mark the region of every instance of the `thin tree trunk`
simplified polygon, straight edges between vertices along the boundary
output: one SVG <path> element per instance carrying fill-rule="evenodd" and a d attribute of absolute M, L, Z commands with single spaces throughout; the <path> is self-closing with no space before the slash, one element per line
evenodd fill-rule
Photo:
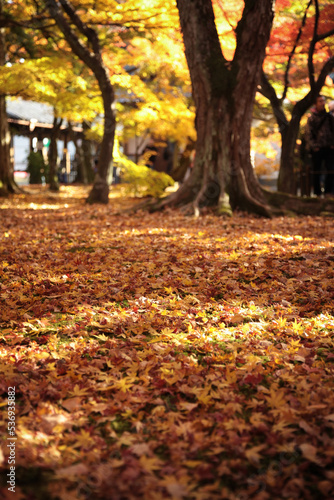
<path fill-rule="evenodd" d="M 98 165 L 98 170 L 95 176 L 93 187 L 88 197 L 87 202 L 90 203 L 108 203 L 109 189 L 108 180 L 109 172 L 112 167 L 113 155 L 114 140 L 116 125 L 115 115 L 112 108 L 114 100 L 114 94 L 112 86 L 105 70 L 99 72 L 99 84 L 102 94 L 104 110 L 104 132 L 99 154 Z"/>
<path fill-rule="evenodd" d="M 281 135 L 282 139 L 280 166 L 277 187 L 278 191 L 291 194 L 297 194 L 297 186 L 295 168 L 295 152 L 297 140 L 299 132 L 301 116 L 300 116 L 295 113 Z"/>
<path fill-rule="evenodd" d="M 76 171 L 76 175 L 75 182 L 86 185 L 88 185 L 88 177 L 85 166 L 84 152 L 82 146 L 82 140 L 80 140 L 77 133 L 73 129 L 71 123 L 69 123 L 69 129 L 70 137 L 73 142 L 75 146 L 76 154 L 75 152 Z"/>
<path fill-rule="evenodd" d="M 5 96 L 1 95 L 0 98 L 0 195 L 7 195 L 10 190 L 10 149 L 10 136 L 7 119 L 6 110 Z"/>
<path fill-rule="evenodd" d="M 98 82 L 102 97 L 104 110 L 104 132 L 99 155 L 98 166 L 98 170 L 95 176 L 94 184 L 87 200 L 88 203 L 108 203 L 109 191 L 108 179 L 113 157 L 114 138 L 116 125 L 116 121 L 113 109 L 114 95 L 114 91 L 109 76 L 108 71 L 103 62 L 100 45 L 97 33 L 94 29 L 89 27 L 84 23 L 71 5 L 67 0 L 46 0 L 47 7 L 51 15 L 55 20 L 73 51 L 93 72 Z M 82 39 L 78 37 L 77 32 L 72 29 L 72 25 L 82 35 Z M 65 12 L 69 20 L 62 14 Z M 87 40 L 86 45 L 82 40 Z"/>
<path fill-rule="evenodd" d="M 49 149 L 48 157 L 49 163 L 49 182 L 50 186 L 49 187 L 51 191 L 59 191 L 60 187 L 59 184 L 57 168 L 58 170 L 58 152 L 57 143 L 59 136 L 60 128 L 62 123 L 62 119 L 57 119 L 55 116 L 51 133 Z"/>
<path fill-rule="evenodd" d="M 84 161 L 83 163 L 83 167 L 89 183 L 93 182 L 94 178 L 93 162 L 92 153 L 92 144 L 91 140 L 87 139 L 85 136 L 85 132 L 90 129 L 90 125 L 86 122 L 83 122 L 83 133 L 82 148 Z"/>
<path fill-rule="evenodd" d="M 174 165 L 172 170 L 170 174 L 173 179 L 178 182 L 182 182 L 188 169 L 191 165 L 192 161 L 192 155 L 195 148 L 195 142 L 190 138 L 188 138 L 186 146 L 184 150 L 180 156 L 179 160 L 177 161 L 175 156 Z M 178 155 L 179 149 L 177 148 L 174 155 Z"/>
<path fill-rule="evenodd" d="M 319 19 L 320 13 L 318 0 L 310 1 L 309 1 L 306 6 L 302 22 L 293 47 L 288 58 L 285 75 L 285 83 L 281 98 L 278 97 L 274 88 L 262 71 L 261 78 L 261 92 L 270 102 L 281 133 L 281 155 L 280 168 L 278 180 L 278 191 L 290 194 L 296 194 L 296 178 L 294 170 L 296 143 L 298 136 L 301 118 L 311 106 L 314 102 L 317 94 L 319 94 L 325 82 L 327 75 L 334 69 L 334 57 L 332 56 L 324 63 L 316 80 L 313 60 L 316 44 L 334 35 L 334 30 L 332 29 L 318 33 Z M 294 105 L 290 122 L 288 120 L 283 109 L 283 103 L 288 91 L 289 85 L 289 72 L 291 67 L 291 63 L 306 24 L 308 10 L 314 2 L 315 10 L 315 17 L 313 27 L 313 32 L 308 51 L 308 76 L 310 89 L 306 96 Z"/>
<path fill-rule="evenodd" d="M 278 181 L 278 191 L 290 194 L 296 194 L 296 178 L 294 170 L 296 144 L 299 132 L 300 122 L 303 116 L 314 102 L 316 95 L 320 92 L 325 80 L 326 75 L 334 63 L 334 58 L 331 58 L 324 66 L 317 81 L 305 97 L 296 103 L 293 108 L 290 121 L 288 121 L 284 113 L 281 100 L 279 100 L 273 87 L 266 79 L 262 78 L 261 83 L 261 92 L 265 97 L 269 99 L 276 119 L 278 124 L 281 136 L 281 152 L 280 167 Z"/>

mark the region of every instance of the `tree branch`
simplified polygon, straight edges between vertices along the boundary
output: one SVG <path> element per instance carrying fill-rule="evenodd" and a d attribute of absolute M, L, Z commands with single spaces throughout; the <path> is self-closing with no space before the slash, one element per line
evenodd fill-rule
<path fill-rule="evenodd" d="M 323 40 L 328 37 L 332 36 L 334 33 L 334 29 L 333 29 L 331 30 L 330 30 L 322 34 L 317 35 L 316 43 L 317 42 Z"/>
<path fill-rule="evenodd" d="M 69 17 L 73 23 L 83 35 L 85 35 L 87 39 L 91 44 L 95 55 L 98 56 L 100 55 L 100 46 L 98 37 L 95 31 L 87 26 L 80 18 L 76 13 L 74 9 L 68 0 L 59 0 L 62 7 L 64 11 Z"/>
<path fill-rule="evenodd" d="M 284 112 L 282 108 L 282 99 L 279 99 L 274 88 L 269 81 L 266 76 L 262 69 L 261 76 L 260 86 L 258 89 L 259 92 L 270 101 L 271 106 L 279 127 L 281 135 L 288 124 L 288 121 Z"/>
<path fill-rule="evenodd" d="M 315 88 L 316 94 L 318 94 L 323 86 L 325 82 L 327 76 L 331 71 L 334 67 L 334 56 L 332 56 L 332 57 L 328 59 L 324 65 L 321 70 L 318 78 L 316 82 L 315 83 Z"/>
<path fill-rule="evenodd" d="M 308 10 L 312 4 L 313 0 L 309 0 L 309 1 L 306 7 L 305 11 L 300 28 L 297 35 L 294 45 L 291 52 L 290 53 L 288 58 L 284 79 L 284 89 L 282 95 L 282 102 L 286 97 L 289 85 L 289 83 L 288 76 L 291 65 L 292 59 L 294 55 L 300 39 L 302 34 L 303 28 L 304 28 L 306 23 L 307 15 Z"/>
<path fill-rule="evenodd" d="M 236 30 L 236 48 L 232 64 L 237 70 L 243 65 L 249 63 L 249 54 L 252 53 L 252 48 L 254 48 L 254 52 L 256 52 L 259 38 L 263 38 L 267 40 L 271 29 L 273 17 L 274 15 L 272 7 L 272 2 L 269 0 L 245 0 L 245 4 L 241 19 L 238 23 Z M 268 14 L 266 7 L 268 3 L 271 7 L 271 12 Z"/>
<path fill-rule="evenodd" d="M 91 52 L 83 43 L 74 32 L 65 18 L 61 12 L 61 7 L 58 0 L 46 0 L 46 4 L 51 15 L 55 20 L 57 24 L 60 28 L 73 51 L 88 67 L 94 71 L 94 61 L 101 58 L 96 54 Z"/>
<path fill-rule="evenodd" d="M 317 39 L 318 35 L 317 34 L 320 14 L 319 9 L 319 5 L 318 0 L 314 0 L 316 13 L 315 11 L 315 19 L 312 39 L 310 44 L 308 56 L 308 66 L 309 78 L 311 89 L 314 87 L 315 83 L 313 58 L 315 46 L 318 40 Z"/>

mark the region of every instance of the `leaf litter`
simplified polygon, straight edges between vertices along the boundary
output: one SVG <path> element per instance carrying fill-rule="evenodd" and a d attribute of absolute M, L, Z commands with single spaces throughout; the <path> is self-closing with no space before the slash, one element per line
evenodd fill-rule
<path fill-rule="evenodd" d="M 119 211 L 132 205 L 135 200 L 122 198 L 120 189 L 113 192 L 108 206 L 88 206 L 83 203 L 85 192 L 79 187 L 65 187 L 58 196 L 42 191 L 1 201 L 0 242 L 0 386 L 2 394 L 1 437 L 2 494 L 4 498 L 97 499 L 259 499 L 334 498 L 333 439 L 334 424 L 333 343 L 334 284 L 333 222 L 329 217 L 282 217 L 266 220 L 239 213 L 229 219 L 215 217 L 210 212 L 198 219 L 184 216 L 181 211 L 127 214 Z M 9 496 L 5 478 L 8 472 L 7 423 L 7 387 L 16 387 L 16 494 Z"/>

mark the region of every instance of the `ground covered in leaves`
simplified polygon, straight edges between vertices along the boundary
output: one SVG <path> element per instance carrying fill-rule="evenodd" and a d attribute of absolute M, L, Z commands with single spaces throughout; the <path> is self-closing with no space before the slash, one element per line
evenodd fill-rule
<path fill-rule="evenodd" d="M 57 195 L 36 192 L 0 201 L 0 344 L 1 437 L 0 462 L 2 468 L 1 499 L 109 500 L 322 499 L 334 498 L 334 301 L 334 226 L 332 218 L 312 217 L 263 219 L 237 214 L 232 218 L 218 218 L 208 213 L 197 220 L 177 212 L 123 214 L 119 211 L 134 202 L 120 198 L 121 191 L 112 192 L 109 206 L 86 206 L 82 188 L 67 187 Z M 15 493 L 8 490 L 10 420 L 7 396 L 9 387 L 15 387 Z"/>

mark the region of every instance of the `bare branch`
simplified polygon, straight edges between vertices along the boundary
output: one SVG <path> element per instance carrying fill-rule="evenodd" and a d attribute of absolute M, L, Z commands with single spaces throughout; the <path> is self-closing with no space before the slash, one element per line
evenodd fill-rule
<path fill-rule="evenodd" d="M 284 80 L 284 88 L 282 96 L 282 102 L 286 97 L 289 85 L 289 78 L 288 78 L 292 60 L 296 50 L 304 28 L 306 23 L 307 15 L 308 10 L 312 4 L 313 0 L 309 0 L 309 1 L 306 7 L 305 11 L 300 28 L 297 35 L 293 48 L 289 55 L 286 68 Z"/>
<path fill-rule="evenodd" d="M 225 19 L 231 28 L 234 33 L 236 29 L 231 22 L 228 17 L 228 15 L 221 0 L 218 0 L 217 3 L 220 9 L 224 15 Z"/>
<path fill-rule="evenodd" d="M 322 34 L 317 35 L 317 40 L 316 40 L 317 42 L 322 40 L 326 39 L 326 38 L 331 36 L 334 35 L 334 29 L 333 29 L 331 30 L 330 30 Z"/>

